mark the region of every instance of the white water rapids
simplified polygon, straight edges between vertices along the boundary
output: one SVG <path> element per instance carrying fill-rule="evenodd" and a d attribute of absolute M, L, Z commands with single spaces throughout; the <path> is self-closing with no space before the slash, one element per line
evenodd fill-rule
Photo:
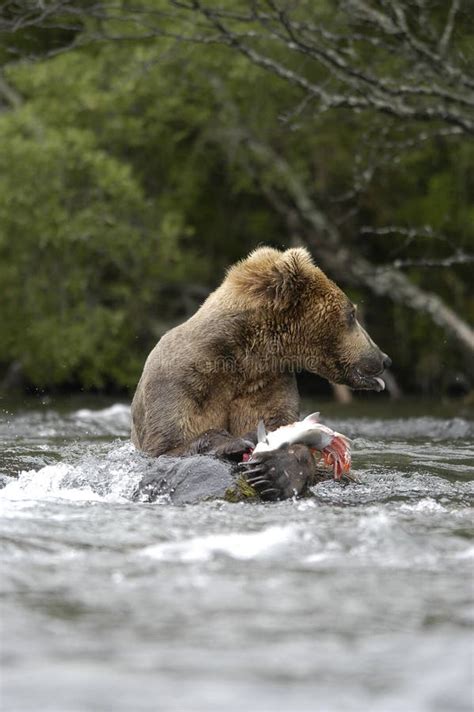
<path fill-rule="evenodd" d="M 472 624 L 473 560 L 472 515 L 474 468 L 473 422 L 465 416 L 360 417 L 348 410 L 324 422 L 353 438 L 353 470 L 363 483 L 345 487 L 330 481 L 317 486 L 312 498 L 273 504 L 234 504 L 218 501 L 176 507 L 164 499 L 153 504 L 131 502 L 131 495 L 143 474 L 143 462 L 128 441 L 129 407 L 120 403 L 103 408 L 58 409 L 51 407 L 5 411 L 0 415 L 0 477 L 4 486 L 0 491 L 2 707 L 5 712 L 274 712 L 461 712 L 472 711 Z"/>

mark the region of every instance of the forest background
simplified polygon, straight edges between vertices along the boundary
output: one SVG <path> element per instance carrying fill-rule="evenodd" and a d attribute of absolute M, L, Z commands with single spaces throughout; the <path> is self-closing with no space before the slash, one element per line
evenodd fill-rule
<path fill-rule="evenodd" d="M 148 352 L 164 331 L 190 316 L 223 277 L 226 267 L 262 243 L 280 248 L 306 244 L 318 264 L 347 291 L 373 338 L 392 356 L 391 392 L 461 395 L 471 392 L 474 367 L 473 294 L 474 212 L 474 16 L 469 0 L 391 0 L 264 0 L 73 2 L 62 0 L 6 0 L 0 11 L 0 374 L 3 390 L 132 392 Z M 307 387 L 324 388 L 317 380 Z"/>

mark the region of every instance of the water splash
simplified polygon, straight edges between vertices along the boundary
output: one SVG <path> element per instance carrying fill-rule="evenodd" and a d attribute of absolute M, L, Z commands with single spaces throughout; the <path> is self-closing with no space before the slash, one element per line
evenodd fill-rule
<path fill-rule="evenodd" d="M 128 440 L 129 408 L 120 404 L 97 411 L 81 408 L 65 415 L 52 411 L 0 417 L 0 472 L 7 484 L 0 493 L 0 564 L 2 571 L 2 646 L 5 651 L 6 704 L 9 709 L 92 712 L 97 709 L 152 709 L 157 700 L 168 710 L 199 709 L 209 710 L 270 709 L 274 712 L 319 708 L 355 712 L 401 712 L 470 709 L 472 688 L 467 663 L 471 655 L 472 593 L 468 571 L 473 558 L 472 534 L 473 468 L 472 424 L 462 419 L 333 420 L 335 428 L 354 437 L 354 469 L 363 484 L 345 487 L 328 481 L 315 488 L 311 499 L 258 505 L 211 501 L 189 506 L 130 502 L 131 493 L 151 461 L 135 452 Z"/>
<path fill-rule="evenodd" d="M 273 526 L 259 532 L 242 534 L 238 532 L 197 537 L 178 542 L 165 543 L 147 547 L 140 553 L 160 561 L 179 561 L 186 562 L 207 561 L 221 554 L 240 560 L 249 560 L 277 553 L 281 554 L 284 547 L 295 540 L 298 529 L 293 526 Z"/>

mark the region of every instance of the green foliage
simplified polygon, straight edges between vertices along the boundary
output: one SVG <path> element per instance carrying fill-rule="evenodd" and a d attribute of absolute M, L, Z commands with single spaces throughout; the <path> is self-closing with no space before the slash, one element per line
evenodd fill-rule
<path fill-rule="evenodd" d="M 179 243 L 187 234 L 182 214 L 170 210 L 159 213 L 147 197 L 128 164 L 101 149 L 94 134 L 88 129 L 45 121 L 32 102 L 16 113 L 4 115 L 0 120 L 0 281 L 2 285 L 2 363 L 19 361 L 29 382 L 43 386 L 79 384 L 85 387 L 132 386 L 142 359 L 143 342 L 153 328 L 153 310 L 160 307 L 160 280 L 173 281 L 183 277 Z"/>
<path fill-rule="evenodd" d="M 290 119 L 302 95 L 285 82 L 262 71 L 225 46 L 184 44 L 158 37 L 150 41 L 103 42 L 35 62 L 19 62 L 6 67 L 5 79 L 20 97 L 19 105 L 0 113 L 0 367 L 20 362 L 27 384 L 40 387 L 134 388 L 147 352 L 162 331 L 194 310 L 204 288 L 212 288 L 221 280 L 224 268 L 260 243 L 288 246 L 296 236 L 287 214 L 292 201 L 275 166 L 258 160 L 249 140 L 262 142 L 287 160 L 332 220 L 339 224 L 345 243 L 379 264 L 398 257 L 443 257 L 453 244 L 471 252 L 474 239 L 472 166 L 474 149 L 458 138 L 432 140 L 405 150 L 400 159 L 380 161 L 374 177 L 360 193 L 353 195 L 352 186 L 359 163 L 377 156 L 377 136 L 389 126 L 384 120 L 364 114 L 330 112 Z M 355 295 L 364 305 L 369 328 L 393 357 L 403 385 L 441 388 L 446 369 L 454 371 L 463 365 L 449 344 L 439 347 L 440 335 L 426 319 L 386 302 L 376 304 L 363 293 Z M 412 268 L 410 275 L 415 282 L 438 293 L 465 316 L 474 313 L 468 270 Z M 359 231 L 362 225 L 432 226 L 444 239 L 418 238 L 405 245 L 403 236 L 371 237 Z M 319 3 L 319 13 L 331 17 L 332 3 Z M 422 377 L 413 366 L 414 361 L 424 365 Z M 414 134 L 414 128 L 406 128 L 405 139 Z"/>

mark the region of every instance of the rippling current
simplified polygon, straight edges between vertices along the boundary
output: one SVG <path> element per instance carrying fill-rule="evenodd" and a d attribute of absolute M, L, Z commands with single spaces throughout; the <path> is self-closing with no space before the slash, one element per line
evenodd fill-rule
<path fill-rule="evenodd" d="M 1 600 L 2 708 L 3 712 L 136 712 L 156 710 L 167 712 L 345 712 L 458 712 L 472 710 L 472 603 L 473 565 L 472 514 L 474 467 L 473 422 L 466 417 L 355 417 L 350 409 L 323 421 L 353 438 L 353 470 L 362 484 L 345 486 L 327 481 L 313 490 L 312 498 L 273 504 L 211 502 L 178 506 L 162 501 L 151 505 L 129 500 L 144 471 L 128 440 L 130 412 L 125 404 L 101 408 L 58 410 L 51 407 L 0 413 L 0 513 L 2 596 Z"/>

